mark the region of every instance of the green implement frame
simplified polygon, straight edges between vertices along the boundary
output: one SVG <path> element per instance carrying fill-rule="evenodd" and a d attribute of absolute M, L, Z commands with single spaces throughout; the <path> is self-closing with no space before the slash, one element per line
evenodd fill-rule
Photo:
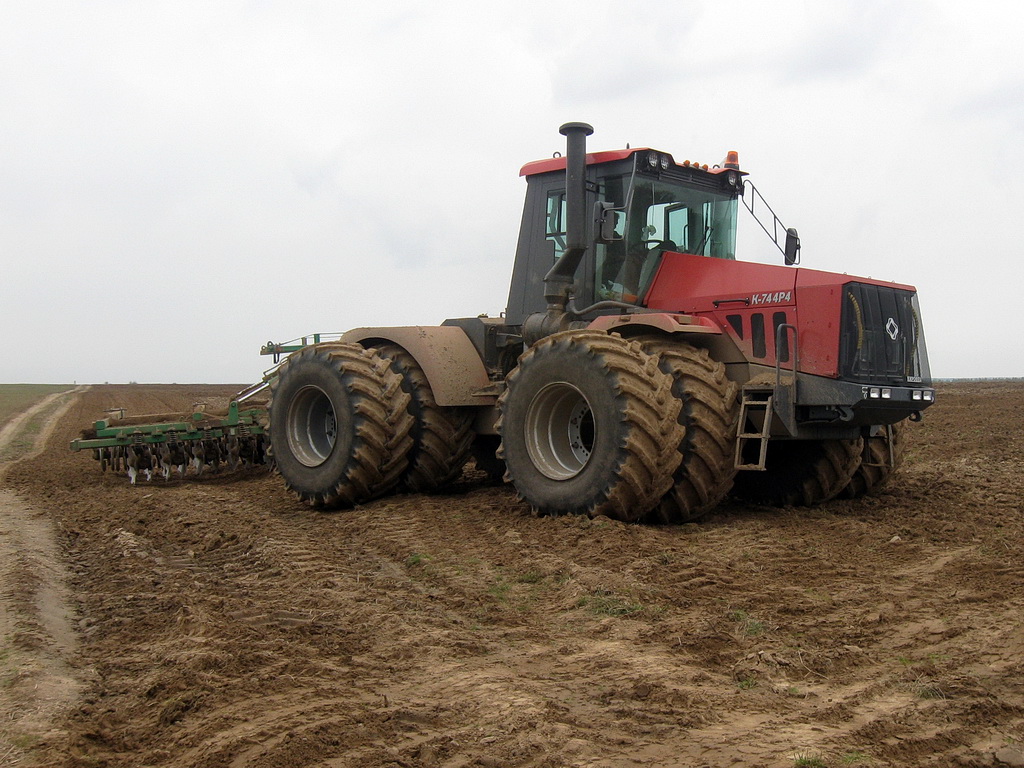
<path fill-rule="evenodd" d="M 269 341 L 261 347 L 260 355 L 272 355 L 275 364 L 279 363 L 282 355 L 286 355 L 310 345 L 330 341 L 336 341 L 344 334 L 340 333 L 315 333 L 286 342 L 280 343 Z"/>
<path fill-rule="evenodd" d="M 89 436 L 72 440 L 70 446 L 72 451 L 144 444 L 156 444 L 176 441 L 183 442 L 231 436 L 246 437 L 266 434 L 262 423 L 265 419 L 265 411 L 260 408 L 239 410 L 239 401 L 233 400 L 229 406 L 227 415 L 213 415 L 202 412 L 195 412 L 185 420 L 144 424 L 124 423 L 120 420 L 100 420 L 95 422 Z M 145 420 L 144 415 L 131 420 Z"/>

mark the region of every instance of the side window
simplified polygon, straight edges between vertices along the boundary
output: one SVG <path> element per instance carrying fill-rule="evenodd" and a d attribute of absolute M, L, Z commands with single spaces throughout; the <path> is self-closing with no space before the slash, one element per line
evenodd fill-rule
<path fill-rule="evenodd" d="M 563 190 L 548 192 L 545 235 L 546 240 L 552 241 L 554 248 L 554 261 L 560 258 L 565 251 L 566 241 L 565 221 L 566 217 L 566 196 Z"/>

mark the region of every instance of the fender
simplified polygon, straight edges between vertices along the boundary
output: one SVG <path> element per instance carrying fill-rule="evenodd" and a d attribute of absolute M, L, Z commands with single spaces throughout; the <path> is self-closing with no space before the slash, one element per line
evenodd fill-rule
<path fill-rule="evenodd" d="M 435 401 L 442 406 L 491 406 L 497 400 L 493 394 L 479 395 L 474 393 L 489 386 L 490 382 L 485 366 L 470 339 L 461 328 L 453 326 L 407 326 L 403 327 L 366 327 L 350 330 L 341 336 L 340 341 L 357 343 L 369 348 L 380 342 L 389 342 L 399 345 L 413 357 L 422 369 L 430 385 Z"/>
<path fill-rule="evenodd" d="M 600 316 L 590 323 L 589 328 L 610 333 L 619 332 L 627 328 L 648 326 L 652 329 L 667 333 L 680 333 L 722 334 L 722 330 L 710 320 L 704 317 L 673 313 L 656 312 L 658 313 L 641 313 Z"/>
<path fill-rule="evenodd" d="M 741 364 L 745 365 L 747 361 L 733 340 L 710 317 L 677 313 L 657 312 L 638 313 L 600 316 L 590 323 L 589 328 L 627 336 L 640 335 L 653 332 L 668 335 L 690 337 L 688 341 L 694 345 L 708 348 L 714 358 L 728 365 Z M 731 378 L 742 375 L 739 371 L 730 374 Z"/>

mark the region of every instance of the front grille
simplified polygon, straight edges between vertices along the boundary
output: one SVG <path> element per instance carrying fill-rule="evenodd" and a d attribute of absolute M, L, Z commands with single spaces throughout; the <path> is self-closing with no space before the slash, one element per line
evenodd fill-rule
<path fill-rule="evenodd" d="M 915 292 L 888 287 L 850 282 L 842 288 L 844 292 L 840 341 L 840 374 L 842 378 L 863 383 L 900 385 L 930 384 L 923 330 Z"/>

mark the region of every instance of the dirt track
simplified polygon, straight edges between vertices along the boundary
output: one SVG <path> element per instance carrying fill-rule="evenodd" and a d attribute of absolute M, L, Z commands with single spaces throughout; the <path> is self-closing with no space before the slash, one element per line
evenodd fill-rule
<path fill-rule="evenodd" d="M 132 413 L 186 410 L 196 399 L 230 395 L 236 388 L 169 386 L 97 387 L 79 396 L 40 456 L 12 466 L 6 482 L 56 523 L 76 602 L 77 649 L 70 658 L 83 692 L 64 717 L 25 753 L 22 765 L 207 767 L 364 766 L 730 766 L 859 765 L 870 766 L 1024 765 L 1024 438 L 1024 382 L 942 386 L 939 402 L 914 429 L 905 467 L 889 489 L 874 498 L 808 510 L 727 506 L 707 524 L 664 528 L 631 526 L 602 519 L 532 518 L 506 487 L 489 486 L 473 473 L 449 495 L 392 497 L 351 511 L 325 514 L 295 505 L 276 478 L 257 471 L 130 487 L 123 476 L 103 475 L 88 454 L 69 454 L 66 442 L 110 405 L 125 405 Z M 18 635 L 18 653 L 32 653 L 33 633 Z"/>

